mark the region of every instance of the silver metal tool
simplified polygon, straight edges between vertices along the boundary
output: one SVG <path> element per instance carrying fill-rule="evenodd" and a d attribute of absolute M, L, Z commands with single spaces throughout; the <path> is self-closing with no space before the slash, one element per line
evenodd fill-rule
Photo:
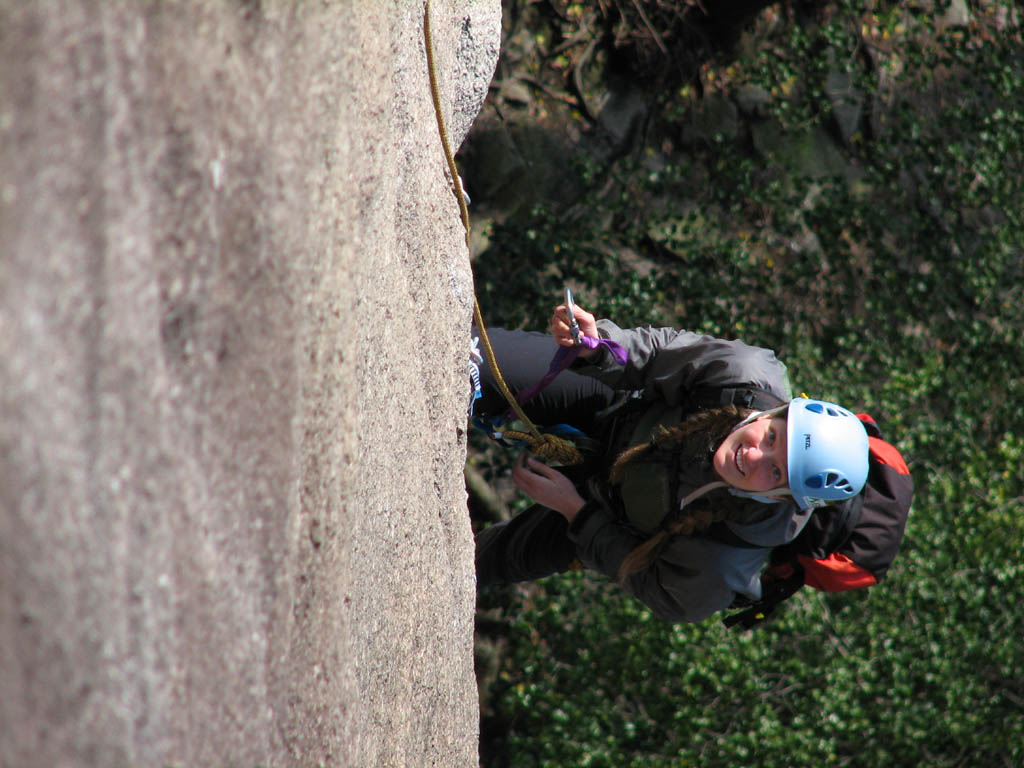
<path fill-rule="evenodd" d="M 569 326 L 574 342 L 574 346 L 578 346 L 581 344 L 580 335 L 580 327 L 575 317 L 574 310 L 575 306 L 573 300 L 571 290 L 566 286 L 565 293 L 565 303 L 568 315 Z"/>

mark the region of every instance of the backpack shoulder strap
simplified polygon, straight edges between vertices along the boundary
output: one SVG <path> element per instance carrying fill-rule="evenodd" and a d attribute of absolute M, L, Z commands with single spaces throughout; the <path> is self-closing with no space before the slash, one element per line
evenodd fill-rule
<path fill-rule="evenodd" d="M 732 628 L 738 625 L 744 629 L 750 630 L 763 623 L 779 605 L 787 600 L 804 586 L 806 576 L 801 566 L 797 563 L 785 572 L 767 571 L 762 576 L 762 598 L 756 601 L 738 597 L 729 608 L 740 611 L 723 618 L 722 622 L 726 628 Z"/>
<path fill-rule="evenodd" d="M 803 569 L 799 562 L 794 561 L 785 568 L 770 568 L 761 575 L 762 597 L 755 601 L 738 594 L 728 609 L 739 611 L 721 619 L 726 629 L 739 626 L 748 631 L 764 622 L 773 612 L 777 606 L 788 599 L 805 585 L 805 575 Z M 703 531 L 699 535 L 736 547 L 755 549 L 764 548 L 747 541 L 737 534 L 725 522 L 716 522 Z"/>

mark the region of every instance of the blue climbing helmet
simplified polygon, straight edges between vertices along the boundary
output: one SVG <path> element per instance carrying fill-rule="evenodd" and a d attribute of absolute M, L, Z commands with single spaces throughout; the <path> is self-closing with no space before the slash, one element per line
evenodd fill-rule
<path fill-rule="evenodd" d="M 734 495 L 751 498 L 767 503 L 775 503 L 789 494 L 801 509 L 808 510 L 854 497 L 861 491 L 867 479 L 869 447 L 867 433 L 860 419 L 848 410 L 834 403 L 807 398 L 797 398 L 782 406 L 752 414 L 742 421 L 737 428 L 757 418 L 787 413 L 787 443 L 788 487 L 765 493 L 755 493 L 730 489 Z"/>
<path fill-rule="evenodd" d="M 812 509 L 832 502 L 850 499 L 861 491 L 867 479 L 869 450 L 868 436 L 861 420 L 848 410 L 830 402 L 798 397 L 789 403 L 787 419 L 787 441 L 789 490 L 800 509 Z"/>

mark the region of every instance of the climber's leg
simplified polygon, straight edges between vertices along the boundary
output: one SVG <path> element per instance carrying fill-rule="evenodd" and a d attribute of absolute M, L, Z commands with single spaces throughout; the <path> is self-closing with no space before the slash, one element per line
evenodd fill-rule
<path fill-rule="evenodd" d="M 476 566 L 478 586 L 534 580 L 569 570 L 576 557 L 575 544 L 567 538 L 568 523 L 563 515 L 538 504 L 531 507 L 507 521 L 490 526 L 476 535 Z"/>
<path fill-rule="evenodd" d="M 569 424 L 589 434 L 593 427 L 594 415 L 611 404 L 616 394 L 613 390 L 595 379 L 565 369 L 544 389 L 524 404 L 524 411 L 537 425 Z M 545 375 L 558 347 L 550 335 L 535 332 L 513 331 L 496 328 L 489 329 L 488 333 L 501 374 L 512 393 L 517 393 L 538 383 Z M 481 384 L 481 398 L 475 403 L 474 414 L 493 417 L 502 415 L 509 410 L 507 401 L 501 392 L 485 358 L 480 368 Z"/>

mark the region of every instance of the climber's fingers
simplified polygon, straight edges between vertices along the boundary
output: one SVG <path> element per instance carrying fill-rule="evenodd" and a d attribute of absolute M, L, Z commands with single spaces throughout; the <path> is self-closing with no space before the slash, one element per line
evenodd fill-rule
<path fill-rule="evenodd" d="M 575 342 L 571 331 L 568 308 L 565 304 L 561 304 L 554 309 L 550 324 L 552 334 L 557 343 L 562 346 L 574 346 Z M 580 333 L 584 336 L 588 336 L 592 338 L 598 338 L 596 319 L 592 314 L 574 304 L 573 314 L 579 326 Z"/>
<path fill-rule="evenodd" d="M 570 480 L 564 474 L 529 456 L 525 452 L 517 459 L 512 471 L 513 480 L 519 489 L 536 502 L 567 515 L 576 511 L 583 504 L 583 500 Z"/>

